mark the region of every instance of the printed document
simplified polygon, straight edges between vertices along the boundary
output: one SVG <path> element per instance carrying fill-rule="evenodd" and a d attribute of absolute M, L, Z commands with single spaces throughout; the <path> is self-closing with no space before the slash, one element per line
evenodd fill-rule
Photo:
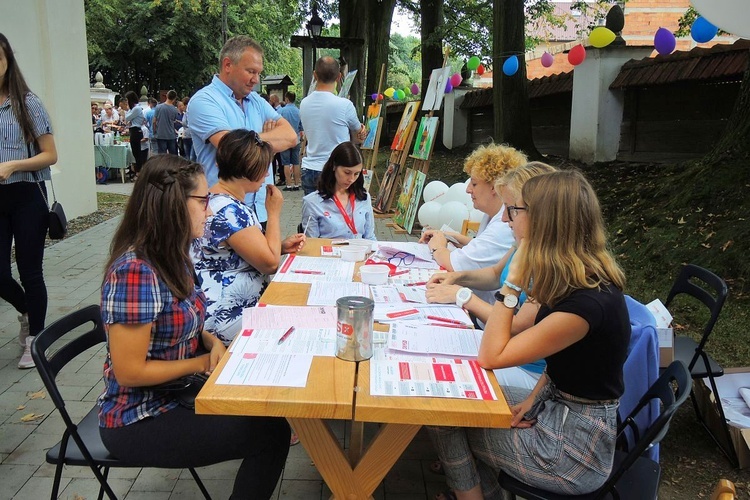
<path fill-rule="evenodd" d="M 360 296 L 370 298 L 370 287 L 366 284 L 359 282 L 340 282 L 336 283 L 316 281 L 312 283 L 307 302 L 309 306 L 335 306 L 337 299 L 346 296 Z"/>
<path fill-rule="evenodd" d="M 335 326 L 327 328 L 296 328 L 280 345 L 278 341 L 289 328 L 257 329 L 245 329 L 234 340 L 230 347 L 230 351 L 234 353 L 254 353 L 305 354 L 323 356 L 335 356 L 336 333 Z"/>
<path fill-rule="evenodd" d="M 347 262 L 340 259 L 335 259 L 323 257 L 309 257 L 293 255 L 287 255 L 273 279 L 276 282 L 281 282 L 312 283 L 317 281 L 336 282 L 351 282 L 353 279 L 354 267 L 355 262 Z"/>
<path fill-rule="evenodd" d="M 413 322 L 395 322 L 390 325 L 388 348 L 392 350 L 412 353 L 431 354 L 439 354 L 453 356 L 465 356 L 476 357 L 481 341 L 483 332 L 480 330 L 433 326 L 426 326 Z"/>
<path fill-rule="evenodd" d="M 313 355 L 297 354 L 251 353 L 239 351 L 231 352 L 230 357 L 217 379 L 216 384 L 221 385 L 275 386 L 280 387 L 305 387 L 312 362 Z"/>
<path fill-rule="evenodd" d="M 335 307 L 280 306 L 247 307 L 243 310 L 242 321 L 242 330 L 278 328 L 287 328 L 293 326 L 297 328 L 335 328 L 337 320 L 337 311 Z"/>

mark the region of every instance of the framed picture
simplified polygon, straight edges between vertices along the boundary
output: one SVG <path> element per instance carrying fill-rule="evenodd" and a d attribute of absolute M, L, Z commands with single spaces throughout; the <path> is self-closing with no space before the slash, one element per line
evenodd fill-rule
<path fill-rule="evenodd" d="M 364 189 L 368 192 L 369 192 L 371 183 L 372 181 L 372 170 L 369 170 L 365 168 L 363 168 L 361 175 L 362 175 L 364 182 Z"/>
<path fill-rule="evenodd" d="M 378 195 L 375 201 L 374 208 L 380 212 L 383 213 L 388 211 L 392 192 L 397 181 L 400 169 L 400 164 L 396 163 L 390 163 L 385 171 Z"/>
<path fill-rule="evenodd" d="M 416 217 L 418 204 L 423 190 L 426 177 L 426 174 L 414 169 L 407 169 L 404 180 L 402 191 L 398 198 L 396 206 L 396 212 L 394 216 L 394 222 L 403 228 L 408 232 L 411 232 Z"/>
<path fill-rule="evenodd" d="M 427 160 L 432 150 L 433 144 L 437 131 L 438 121 L 438 117 L 426 117 L 426 116 L 421 119 L 414 146 L 412 156 L 419 159 Z"/>
<path fill-rule="evenodd" d="M 391 150 L 397 150 L 402 151 L 406 146 L 406 142 L 408 138 L 408 129 L 415 117 L 419 108 L 420 101 L 412 101 L 407 103 L 404 110 L 391 146 Z"/>
<path fill-rule="evenodd" d="M 377 136 L 380 119 L 382 104 L 374 103 L 369 106 L 368 105 L 367 116 L 365 123 L 367 135 L 362 145 L 362 149 L 374 149 Z"/>
<path fill-rule="evenodd" d="M 357 69 L 352 71 L 348 72 L 342 83 L 341 87 L 338 94 L 339 97 L 348 97 L 353 81 L 357 73 Z"/>
<path fill-rule="evenodd" d="M 450 76 L 451 67 L 448 67 L 434 69 L 431 74 L 427 90 L 425 93 L 422 107 L 424 111 L 439 110 L 442 104 L 443 97 L 447 80 Z"/>

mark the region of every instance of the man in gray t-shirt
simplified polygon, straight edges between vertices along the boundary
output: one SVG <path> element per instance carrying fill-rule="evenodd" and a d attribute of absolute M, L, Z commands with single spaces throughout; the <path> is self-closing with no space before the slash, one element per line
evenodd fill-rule
<path fill-rule="evenodd" d="M 152 125 L 153 129 L 153 136 L 156 140 L 157 144 L 157 153 L 161 154 L 168 153 L 177 155 L 177 147 L 176 132 L 174 126 L 175 120 L 177 120 L 179 113 L 175 105 L 177 95 L 174 90 L 170 90 L 167 94 L 167 100 L 163 103 L 158 104 L 155 109 Z"/>

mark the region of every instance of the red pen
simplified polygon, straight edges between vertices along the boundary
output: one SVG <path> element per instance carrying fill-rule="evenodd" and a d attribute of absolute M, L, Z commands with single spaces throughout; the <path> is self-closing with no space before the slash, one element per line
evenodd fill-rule
<path fill-rule="evenodd" d="M 279 345 L 286 341 L 289 336 L 294 332 L 295 328 L 296 327 L 292 326 L 283 334 L 279 340 L 278 339 L 277 345 Z"/>
<path fill-rule="evenodd" d="M 464 324 L 455 324 L 457 325 L 452 324 L 430 323 L 427 324 L 430 326 L 436 326 L 446 328 L 467 329 L 471 329 L 473 328 Z"/>
<path fill-rule="evenodd" d="M 401 271 L 393 271 L 390 273 L 389 274 L 390 277 L 396 276 L 409 273 L 409 270 L 405 270 Z"/>
<path fill-rule="evenodd" d="M 320 275 L 324 275 L 325 273 L 320 271 L 302 270 L 292 270 L 293 273 L 300 274 Z"/>
<path fill-rule="evenodd" d="M 429 315 L 428 314 L 427 319 L 432 320 L 458 325 L 467 326 L 465 323 L 458 320 Z"/>
<path fill-rule="evenodd" d="M 423 286 L 427 284 L 427 282 L 416 282 L 414 283 L 408 283 L 404 285 L 406 286 Z"/>

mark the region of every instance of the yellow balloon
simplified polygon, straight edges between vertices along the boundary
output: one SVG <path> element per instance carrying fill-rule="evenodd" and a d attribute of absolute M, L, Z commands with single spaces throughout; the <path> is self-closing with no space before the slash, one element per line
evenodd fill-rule
<path fill-rule="evenodd" d="M 383 92 L 385 96 L 386 96 L 389 98 L 393 98 L 395 90 L 394 88 L 390 87 Z"/>
<path fill-rule="evenodd" d="M 606 27 L 601 26 L 596 28 L 590 33 L 589 37 L 589 41 L 591 45 L 597 48 L 603 48 L 607 46 L 613 42 L 616 37 L 615 33 Z"/>

